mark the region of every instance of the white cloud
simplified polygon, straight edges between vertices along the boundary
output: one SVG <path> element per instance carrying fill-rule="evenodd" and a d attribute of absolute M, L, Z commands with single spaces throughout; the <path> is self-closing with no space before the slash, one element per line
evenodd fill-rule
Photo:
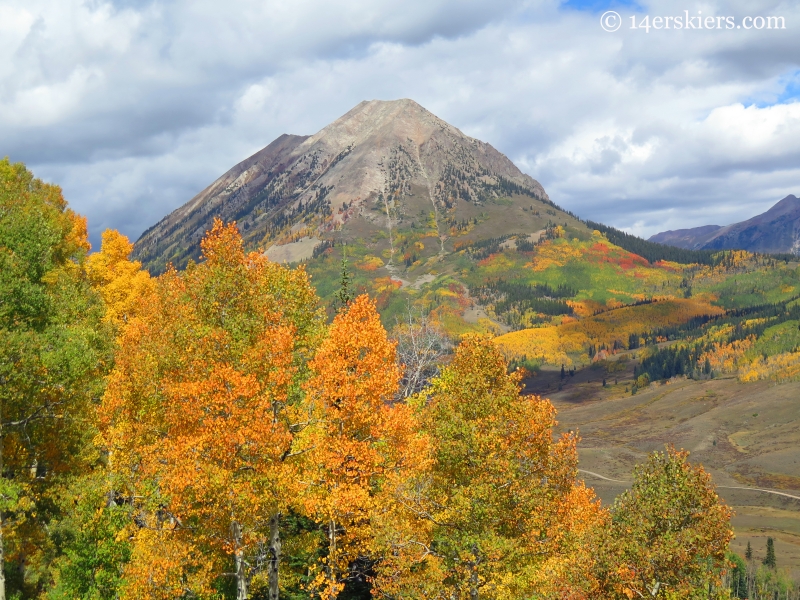
<path fill-rule="evenodd" d="M 721 154 L 727 154 L 729 160 L 749 161 L 756 157 L 767 157 L 779 160 L 788 153 L 797 154 L 800 149 L 797 138 L 800 128 L 800 101 L 789 104 L 777 105 L 762 108 L 752 105 L 745 107 L 739 103 L 732 105 L 715 108 L 703 123 L 702 134 L 705 141 Z"/>
<path fill-rule="evenodd" d="M 771 105 L 796 78 L 800 41 L 791 24 L 800 25 L 800 6 L 766 1 L 703 2 L 688 8 L 718 15 L 785 15 L 787 31 L 619 31 L 611 35 L 601 30 L 597 13 L 560 9 L 556 1 L 344 0 L 338 2 L 261 0 L 146 2 L 142 3 L 69 0 L 6 0 L 0 13 L 0 109 L 0 154 L 27 162 L 37 174 L 62 184 L 72 205 L 88 215 L 95 240 L 101 227 L 114 226 L 134 237 L 238 162 L 282 133 L 312 134 L 363 99 L 411 97 L 469 134 L 492 143 L 543 184 L 555 201 L 579 214 L 648 235 L 662 229 L 736 221 L 762 211 L 788 193 L 800 193 L 800 103 Z M 636 14 L 667 15 L 684 11 L 669 0 L 654 0 Z"/>

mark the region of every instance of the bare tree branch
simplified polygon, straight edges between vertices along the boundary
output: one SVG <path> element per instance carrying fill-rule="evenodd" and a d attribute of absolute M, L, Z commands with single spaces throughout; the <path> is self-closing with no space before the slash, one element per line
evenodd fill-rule
<path fill-rule="evenodd" d="M 420 311 L 413 309 L 409 304 L 401 321 L 399 317 L 392 336 L 397 340 L 397 360 L 401 367 L 403 373 L 396 399 L 399 400 L 407 398 L 421 391 L 429 384 L 430 380 L 438 376 L 441 365 L 446 362 L 452 350 L 453 345 L 450 339 L 439 326 Z"/>

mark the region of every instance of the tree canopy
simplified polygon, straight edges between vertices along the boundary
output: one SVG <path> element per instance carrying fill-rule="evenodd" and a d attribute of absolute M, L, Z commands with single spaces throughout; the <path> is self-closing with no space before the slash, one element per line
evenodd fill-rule
<path fill-rule="evenodd" d="M 81 269 L 89 246 L 85 220 L 68 208 L 59 188 L 36 179 L 22 164 L 12 164 L 6 159 L 0 161 L 0 366 L 0 493 L 2 516 L 0 522 L 0 563 L 16 566 L 17 579 L 10 582 L 10 590 L 34 596 L 46 584 L 44 572 L 25 569 L 28 563 L 47 563 L 51 543 L 46 534 L 52 523 L 60 518 L 59 488 L 76 474 L 94 465 L 98 456 L 84 451 L 93 439 L 93 403 L 102 393 L 102 379 L 112 361 L 112 334 L 102 322 L 104 311 L 102 299 L 92 290 Z M 0 598 L 4 597 L 5 585 L 0 572 Z"/>

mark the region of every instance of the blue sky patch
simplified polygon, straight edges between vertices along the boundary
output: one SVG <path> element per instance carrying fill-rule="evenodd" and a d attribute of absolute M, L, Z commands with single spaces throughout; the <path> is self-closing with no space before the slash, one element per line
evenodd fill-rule
<path fill-rule="evenodd" d="M 800 70 L 795 70 L 790 76 L 786 78 L 784 90 L 779 96 L 776 103 L 783 104 L 795 101 L 800 100 Z"/>
<path fill-rule="evenodd" d="M 748 106 L 754 105 L 759 108 L 763 108 L 780 104 L 786 104 L 800 100 L 800 70 L 795 70 L 778 79 L 778 83 L 782 88 L 782 92 L 774 89 L 750 97 L 743 101 L 743 105 Z"/>
<path fill-rule="evenodd" d="M 561 9 L 568 9 L 582 11 L 594 12 L 598 13 L 607 10 L 614 10 L 623 9 L 639 11 L 643 8 L 639 3 L 634 0 L 565 0 L 561 5 Z"/>

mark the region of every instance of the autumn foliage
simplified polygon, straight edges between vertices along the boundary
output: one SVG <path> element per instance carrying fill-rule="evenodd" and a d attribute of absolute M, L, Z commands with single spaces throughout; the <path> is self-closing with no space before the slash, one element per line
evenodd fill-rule
<path fill-rule="evenodd" d="M 680 495 L 665 491 L 655 505 L 637 488 L 609 513 L 577 477 L 577 434 L 554 438 L 555 410 L 547 399 L 520 396 L 519 375 L 508 373 L 507 362 L 493 340 L 466 336 L 449 364 L 418 394 L 398 402 L 401 371 L 394 346 L 380 322 L 375 303 L 364 294 L 343 305 L 327 327 L 305 272 L 276 265 L 257 253 L 245 254 L 236 227 L 217 222 L 203 243 L 203 260 L 180 273 L 171 269 L 154 281 L 140 275 L 124 239 L 109 233 L 91 271 L 119 333 L 117 358 L 99 413 L 102 434 L 109 456 L 111 493 L 129 509 L 131 519 L 122 533 L 130 538 L 131 550 L 122 570 L 120 598 L 213 597 L 225 589 L 239 600 L 251 597 L 251 586 L 267 572 L 269 598 L 279 598 L 281 568 L 291 569 L 294 594 L 323 599 L 340 598 L 356 580 L 368 585 L 373 595 L 388 598 L 598 598 L 643 591 L 647 576 L 670 580 L 678 565 L 662 565 L 658 574 L 639 573 L 653 552 L 647 532 L 625 544 L 611 534 L 626 523 L 655 523 L 659 517 L 647 511 L 677 510 L 671 503 L 689 501 L 706 515 L 703 548 L 681 541 L 682 563 L 727 544 L 726 513 L 699 468 L 685 466 Z M 288 516 L 305 527 L 304 537 L 286 540 L 288 552 L 305 556 L 302 566 L 282 555 L 281 523 Z M 677 575 L 686 584 L 715 577 L 696 560 L 699 570 Z"/>
<path fill-rule="evenodd" d="M 112 358 L 113 335 L 102 321 L 104 304 L 84 278 L 83 266 L 89 246 L 85 219 L 69 209 L 59 187 L 38 180 L 21 164 L 11 164 L 7 158 L 0 161 L 0 475 L 0 598 L 5 598 L 6 573 L 15 578 L 13 591 L 20 597 L 37 597 L 47 583 L 51 552 L 50 533 L 68 510 L 60 502 L 73 478 L 96 467 L 97 457 L 91 449 L 94 401 L 102 392 L 102 382 Z"/>
<path fill-rule="evenodd" d="M 326 554 L 311 569 L 313 578 L 308 587 L 321 598 L 335 598 L 343 588 L 343 581 L 349 574 L 349 566 L 360 557 L 370 555 L 374 549 L 372 526 L 393 501 L 393 492 L 400 482 L 398 478 L 419 469 L 425 460 L 426 440 L 418 432 L 410 406 L 391 402 L 398 388 L 400 371 L 395 361 L 395 343 L 389 341 L 373 302 L 364 295 L 358 297 L 335 318 L 310 365 L 311 377 L 305 387 L 310 414 L 315 423 L 302 439 L 308 450 L 304 477 L 303 510 L 324 528 Z"/>
<path fill-rule="evenodd" d="M 520 397 L 518 374 L 508 374 L 506 362 L 490 339 L 468 336 L 459 347 L 452 362 L 434 382 L 421 412 L 423 427 L 433 441 L 433 464 L 407 492 L 404 502 L 419 517 L 431 523 L 428 560 L 416 569 L 412 590 L 405 590 L 404 597 L 459 598 L 585 597 L 592 589 L 590 545 L 595 531 L 606 518 L 592 491 L 576 481 L 577 468 L 576 435 L 564 435 L 554 441 L 555 410 L 549 401 L 534 396 Z"/>
<path fill-rule="evenodd" d="M 520 395 L 520 374 L 509 372 L 508 357 L 567 366 L 629 347 L 638 354 L 638 384 L 678 375 L 705 378 L 734 373 L 743 382 L 800 380 L 800 313 L 796 262 L 735 251 L 719 253 L 694 266 L 659 260 L 687 254 L 652 254 L 631 236 L 551 224 L 537 244 L 525 236 L 456 242 L 451 261 L 432 212 L 422 234 L 396 230 L 393 245 L 410 273 L 436 256 L 442 267 L 434 281 L 411 286 L 382 270 L 393 255 L 375 240 L 354 242 L 352 273 L 343 261 L 339 302 L 325 312 L 304 266 L 292 269 L 272 262 L 260 251 L 248 252 L 235 225 L 216 221 L 203 240 L 201 260 L 155 278 L 133 259 L 133 244 L 117 231 L 105 231 L 99 251 L 90 255 L 86 220 L 69 209 L 60 189 L 4 158 L 0 170 L 0 598 L 123 600 L 151 599 L 354 600 L 372 597 L 396 600 L 726 598 L 731 510 L 720 500 L 707 472 L 680 450 L 653 452 L 635 472 L 633 485 L 610 506 L 603 506 L 578 475 L 577 432 L 556 435 L 556 411 L 548 399 Z M 395 343 L 381 325 L 398 315 L 401 295 L 426 312 L 427 325 L 397 327 Z M 315 257 L 308 264 L 325 299 L 336 291 Z M 478 299 L 487 315 L 468 323 L 465 315 Z M 494 297 L 486 303 L 474 292 L 492 280 Z M 452 235 L 464 235 L 480 223 L 450 224 Z M 281 241 L 294 241 L 314 232 L 307 228 L 288 233 Z M 532 328 L 501 335 L 495 318 L 510 326 Z M 523 304 L 513 293 L 540 294 Z M 494 339 L 469 333 L 498 332 Z"/>
<path fill-rule="evenodd" d="M 125 236 L 114 230 L 106 230 L 102 235 L 102 243 L 100 252 L 90 255 L 86 262 L 86 270 L 90 282 L 103 298 L 106 308 L 105 319 L 116 325 L 123 324 L 136 314 L 141 305 L 142 299 L 148 296 L 152 289 L 153 282 L 148 272 L 143 270 L 140 262 L 128 260 L 134 247 Z"/>
<path fill-rule="evenodd" d="M 133 498 L 139 527 L 134 527 L 134 552 L 123 597 L 142 598 L 164 593 L 174 581 L 185 582 L 196 593 L 210 593 L 211 575 L 217 576 L 226 556 L 234 559 L 238 584 L 247 588 L 247 562 L 268 535 L 268 519 L 286 507 L 298 491 L 299 482 L 292 456 L 296 424 L 307 419 L 298 405 L 299 385 L 321 330 L 321 315 L 304 271 L 285 269 L 258 254 L 245 254 L 236 227 L 218 222 L 203 243 L 204 261 L 180 274 L 173 270 L 160 277 L 154 290 L 142 299 L 143 310 L 124 327 L 116 366 L 109 381 L 100 414 L 118 492 Z M 201 564 L 181 559 L 192 556 Z"/>
<path fill-rule="evenodd" d="M 697 317 L 721 315 L 724 311 L 703 300 L 693 299 L 666 299 L 650 303 L 619 308 L 577 320 L 565 318 L 560 325 L 551 325 L 507 333 L 498 337 L 494 340 L 508 357 L 525 356 L 549 364 L 558 365 L 562 364 L 571 365 L 582 360 L 587 360 L 586 349 L 592 344 L 613 347 L 615 342 L 625 344 L 631 334 L 637 335 L 660 328 L 679 325 Z"/>
<path fill-rule="evenodd" d="M 604 533 L 598 568 L 603 596 L 622 599 L 639 597 L 694 598 L 697 592 L 713 585 L 725 566 L 725 552 L 733 533 L 730 527 L 731 510 L 720 502 L 707 473 L 700 467 L 687 463 L 688 453 L 669 447 L 666 452 L 656 452 L 650 455 L 648 462 L 635 468 L 633 487 L 617 498 L 611 509 L 611 523 Z"/>
<path fill-rule="evenodd" d="M 104 232 L 100 251 L 87 258 L 86 222 L 67 208 L 58 188 L 38 182 L 21 166 L 1 161 L 0 276 L 4 300 L 0 310 L 1 425 L 0 558 L 28 578 L 15 592 L 20 597 L 121 599 L 224 598 L 351 598 L 456 599 L 682 597 L 717 581 L 729 535 L 729 516 L 702 469 L 688 464 L 684 453 L 655 454 L 637 473 L 637 483 L 609 510 L 577 476 L 577 433 L 554 436 L 556 411 L 548 399 L 520 395 L 520 375 L 510 372 L 501 348 L 515 343 L 466 334 L 447 365 L 437 365 L 399 394 L 404 368 L 377 310 L 402 283 L 390 278 L 376 280 L 377 299 L 347 294 L 329 324 L 305 269 L 277 265 L 258 252 L 246 252 L 236 225 L 216 221 L 202 242 L 202 260 L 153 278 L 132 258 L 132 243 L 117 231 Z M 670 312 L 681 319 L 713 310 L 701 300 L 675 300 L 568 321 L 536 332 L 520 343 L 561 358 L 591 339 Z M 632 279 L 655 267 L 598 239 L 572 244 L 558 226 L 529 268 L 542 272 L 583 255 Z M 438 292 L 466 309 L 466 288 L 454 281 Z M 360 270 L 376 270 L 383 261 L 373 256 L 356 264 Z"/>

